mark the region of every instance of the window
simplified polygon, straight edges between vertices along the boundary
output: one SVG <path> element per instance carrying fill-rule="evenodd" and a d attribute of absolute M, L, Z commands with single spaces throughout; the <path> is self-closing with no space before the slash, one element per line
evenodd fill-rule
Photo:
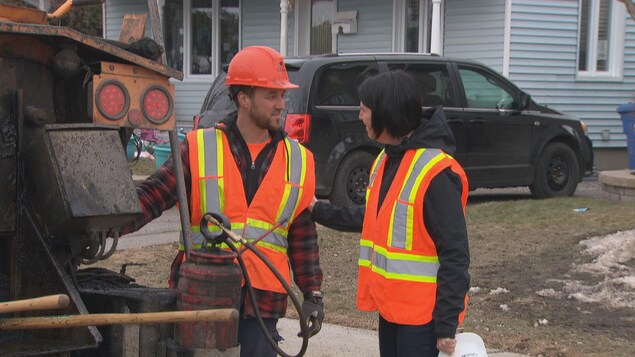
<path fill-rule="evenodd" d="M 332 40 L 333 36 L 331 30 L 333 19 L 333 0 L 311 0 L 311 29 L 310 54 L 323 54 L 332 53 Z"/>
<path fill-rule="evenodd" d="M 390 70 L 394 70 L 401 69 L 411 74 L 415 80 L 421 99 L 422 105 L 426 107 L 441 105 L 445 107 L 457 107 L 457 104 L 447 68 L 446 64 L 432 63 L 421 64 L 419 63 L 410 63 L 396 64 L 392 63 L 388 65 Z"/>
<path fill-rule="evenodd" d="M 184 72 L 185 76 L 212 76 L 217 74 L 222 66 L 228 64 L 233 56 L 239 50 L 239 0 L 166 0 L 163 9 L 164 34 L 167 62 L 170 67 Z"/>
<path fill-rule="evenodd" d="M 461 67 L 459 70 L 467 102 L 467 108 L 490 109 L 514 109 L 514 98 L 512 93 L 502 87 L 502 84 L 492 76 L 469 68 Z"/>
<path fill-rule="evenodd" d="M 369 63 L 354 63 L 350 64 L 344 64 L 334 65 L 327 68 L 319 75 L 316 98 L 316 105 L 333 106 L 359 106 L 359 102 L 357 89 L 362 82 L 368 77 L 377 74 L 376 69 Z"/>
<path fill-rule="evenodd" d="M 625 16 L 624 6 L 613 0 L 580 0 L 580 12 L 578 46 L 578 78 L 584 79 L 595 78 L 621 78 L 623 61 L 624 20 Z"/>
<path fill-rule="evenodd" d="M 395 3 L 396 9 L 396 13 L 400 15 L 395 19 L 397 28 L 398 29 L 395 33 L 395 51 L 400 52 L 404 52 L 423 53 L 430 52 L 430 46 L 431 24 L 430 15 L 432 10 L 430 0 L 402 0 Z"/>

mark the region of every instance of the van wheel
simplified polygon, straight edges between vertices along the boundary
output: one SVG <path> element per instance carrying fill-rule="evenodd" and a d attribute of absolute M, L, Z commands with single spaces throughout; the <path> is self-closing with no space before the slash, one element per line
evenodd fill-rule
<path fill-rule="evenodd" d="M 530 186 L 530 190 L 535 198 L 543 198 L 571 196 L 575 191 L 580 180 L 580 172 L 577 158 L 574 152 L 568 145 L 561 143 L 551 143 L 546 146 L 538 161 L 533 184 Z"/>
<path fill-rule="evenodd" d="M 335 174 L 332 191 L 330 197 L 331 204 L 342 206 L 365 205 L 365 199 L 366 189 L 368 185 L 370 169 L 374 159 L 372 154 L 362 151 L 356 151 L 351 153 L 343 159 Z"/>

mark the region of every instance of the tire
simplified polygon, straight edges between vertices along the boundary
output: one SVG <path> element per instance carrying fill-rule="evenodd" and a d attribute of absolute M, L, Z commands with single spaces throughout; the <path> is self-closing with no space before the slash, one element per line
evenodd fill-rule
<path fill-rule="evenodd" d="M 580 172 L 578 160 L 576 155 L 572 148 L 563 143 L 551 143 L 546 146 L 538 160 L 533 184 L 530 187 L 530 191 L 535 198 L 539 198 L 564 197 L 573 195 L 580 180 Z"/>
<path fill-rule="evenodd" d="M 372 154 L 362 151 L 355 151 L 346 156 L 339 165 L 334 178 L 332 191 L 329 198 L 331 203 L 340 206 L 364 205 L 366 190 L 368 184 L 370 169 L 375 158 Z"/>

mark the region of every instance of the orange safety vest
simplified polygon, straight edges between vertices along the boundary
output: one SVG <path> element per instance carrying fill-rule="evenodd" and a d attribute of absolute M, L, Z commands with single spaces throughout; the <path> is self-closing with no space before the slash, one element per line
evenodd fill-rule
<path fill-rule="evenodd" d="M 406 152 L 381 207 L 378 207 L 379 195 L 385 164 L 386 154 L 382 151 L 373 164 L 366 195 L 367 205 L 360 242 L 359 270 L 357 304 L 359 310 L 378 311 L 384 319 L 394 323 L 408 325 L 422 325 L 431 322 L 436 299 L 437 281 L 437 272 L 440 265 L 435 245 L 425 226 L 422 213 L 425 193 L 432 179 L 440 172 L 448 167 L 462 179 L 462 204 L 464 214 L 467 201 L 468 187 L 467 177 L 458 163 L 450 156 L 438 149 L 417 149 Z M 463 321 L 464 310 L 459 317 L 459 323 Z"/>
<path fill-rule="evenodd" d="M 232 156 L 228 139 L 223 131 L 213 128 L 193 131 L 187 134 L 189 146 L 191 177 L 191 191 L 190 202 L 192 241 L 194 248 L 200 247 L 204 240 L 199 227 L 203 213 L 221 213 L 227 216 L 231 223 L 231 230 L 249 241 L 255 240 L 281 222 L 282 224 L 264 237 L 256 245 L 290 284 L 291 276 L 287 256 L 288 240 L 288 230 L 293 221 L 310 203 L 314 195 L 315 185 L 314 163 L 312 153 L 294 140 L 286 138 L 278 143 L 275 155 L 266 174 L 250 204 L 247 204 L 241 173 Z M 258 289 L 285 293 L 283 286 L 265 264 L 252 251 L 245 251 L 242 255 L 253 287 Z M 208 230 L 221 232 L 219 228 L 210 225 Z"/>

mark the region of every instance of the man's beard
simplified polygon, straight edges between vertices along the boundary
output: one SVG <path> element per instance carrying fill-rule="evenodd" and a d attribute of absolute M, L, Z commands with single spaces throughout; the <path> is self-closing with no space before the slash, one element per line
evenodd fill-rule
<path fill-rule="evenodd" d="M 275 112 L 267 113 L 263 112 L 256 107 L 252 107 L 250 110 L 250 115 L 253 121 L 260 127 L 264 129 L 271 130 L 279 130 L 281 126 L 281 119 L 277 120 L 272 117 Z"/>

